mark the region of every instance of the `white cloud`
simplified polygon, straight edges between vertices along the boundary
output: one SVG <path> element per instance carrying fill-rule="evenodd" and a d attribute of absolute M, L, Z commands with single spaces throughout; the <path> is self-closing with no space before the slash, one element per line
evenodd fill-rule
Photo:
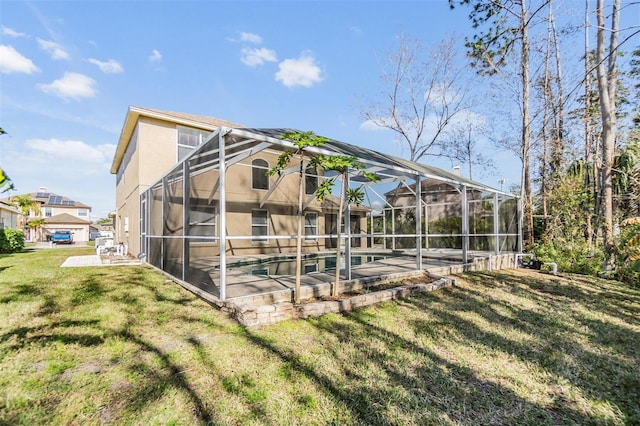
<path fill-rule="evenodd" d="M 105 73 L 110 74 L 122 73 L 124 70 L 120 63 L 113 59 L 109 59 L 108 61 L 104 62 L 94 58 L 90 58 L 88 61 L 93 64 L 99 67 L 101 71 Z"/>
<path fill-rule="evenodd" d="M 162 60 L 162 56 L 160 52 L 156 49 L 153 49 L 151 54 L 148 59 L 150 63 L 151 61 L 152 63 L 156 62 L 160 62 Z"/>
<path fill-rule="evenodd" d="M 263 40 L 261 36 L 258 35 L 253 33 L 241 32 L 240 39 L 241 41 L 246 42 L 258 44 L 262 43 Z"/>
<path fill-rule="evenodd" d="M 276 52 L 273 50 L 265 48 L 243 48 L 241 51 L 241 61 L 246 65 L 252 67 L 262 65 L 266 62 L 273 62 L 277 61 Z"/>
<path fill-rule="evenodd" d="M 62 78 L 54 81 L 49 84 L 39 84 L 38 88 L 45 93 L 63 98 L 69 98 L 78 100 L 85 97 L 94 97 L 97 92 L 95 88 L 95 81 L 89 77 L 78 73 L 66 72 Z"/>
<path fill-rule="evenodd" d="M 32 61 L 15 50 L 12 46 L 0 45 L 0 73 L 23 73 L 30 74 L 34 72 L 40 71 L 36 65 Z"/>
<path fill-rule="evenodd" d="M 78 140 L 61 140 L 53 138 L 51 139 L 32 139 L 26 141 L 26 146 L 37 153 L 44 154 L 49 158 L 55 159 L 60 158 L 65 160 L 67 164 L 73 161 L 76 168 L 76 163 L 83 164 L 89 163 L 94 164 L 101 164 L 110 163 L 116 148 L 115 144 L 107 144 L 94 146 Z"/>
<path fill-rule="evenodd" d="M 3 26 L 1 28 L 3 30 L 1 31 L 2 35 L 5 35 L 11 37 L 17 38 L 18 37 L 26 37 L 26 34 L 24 33 L 19 32 L 7 27 Z"/>
<path fill-rule="evenodd" d="M 286 59 L 279 64 L 279 69 L 275 77 L 276 81 L 281 81 L 286 87 L 293 87 L 297 86 L 310 87 L 323 80 L 320 67 L 316 64 L 315 59 L 309 52 L 303 52 L 298 59 Z"/>
<path fill-rule="evenodd" d="M 361 28 L 357 26 L 351 26 L 350 28 L 349 26 L 349 31 L 354 34 L 359 36 L 362 35 L 363 32 Z"/>
<path fill-rule="evenodd" d="M 52 59 L 56 60 L 69 59 L 69 55 L 62 47 L 62 46 L 55 42 L 45 40 L 38 38 L 37 40 L 40 47 L 51 54 Z"/>

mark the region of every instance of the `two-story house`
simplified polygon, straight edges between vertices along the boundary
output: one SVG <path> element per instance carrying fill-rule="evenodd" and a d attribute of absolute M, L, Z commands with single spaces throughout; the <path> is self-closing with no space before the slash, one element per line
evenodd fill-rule
<path fill-rule="evenodd" d="M 44 223 L 41 227 L 28 229 L 26 231 L 25 239 L 29 241 L 46 241 L 51 234 L 57 230 L 67 230 L 72 232 L 74 241 L 79 242 L 84 242 L 89 241 L 89 233 L 91 207 L 85 204 L 57 194 L 48 191 L 42 186 L 38 191 L 30 194 L 32 200 L 36 202 L 39 206 L 39 212 L 30 209 L 29 215 L 26 219 L 27 224 L 30 220 L 39 219 L 43 219 Z"/>
<path fill-rule="evenodd" d="M 144 192 L 195 148 L 203 143 L 211 133 L 220 127 L 245 128 L 241 125 L 216 118 L 131 106 L 127 113 L 110 172 L 116 174 L 116 202 L 115 237 L 117 241 L 128 245 L 129 252 L 135 255 L 147 251 L 144 240 L 147 230 L 140 227 L 150 206 L 165 202 L 166 211 L 152 217 L 159 223 L 152 223 L 151 230 L 164 230 L 171 234 L 180 235 L 184 233 L 182 204 L 173 202 L 183 196 L 181 184 L 176 183 L 174 192 L 169 195 L 171 200 L 163 200 L 162 190 L 152 199 L 140 198 Z M 269 237 L 276 234 L 291 235 L 296 233 L 295 213 L 297 208 L 298 181 L 291 176 L 279 182 L 278 176 L 268 177 L 266 172 L 277 163 L 280 153 L 269 149 L 254 153 L 228 170 L 226 194 L 228 203 L 226 227 L 229 235 L 252 235 L 253 239 L 232 241 L 227 248 L 232 255 L 278 252 L 283 253 L 294 251 L 294 240 L 276 240 Z M 190 182 L 190 231 L 216 235 L 218 197 L 212 189 L 219 175 L 216 170 L 210 169 L 196 175 Z M 306 206 L 305 235 L 314 235 L 335 232 L 337 203 L 329 197 L 322 203 L 312 200 Z M 369 209 L 353 207 L 351 229 L 355 234 L 366 228 L 365 216 Z M 335 239 L 321 240 L 306 237 L 305 245 L 308 251 L 334 247 Z M 305 183 L 305 194 L 308 198 L 317 189 L 319 174 L 309 169 Z M 209 247 L 201 240 L 202 251 Z M 355 247 L 363 243 L 359 240 L 354 240 Z"/>

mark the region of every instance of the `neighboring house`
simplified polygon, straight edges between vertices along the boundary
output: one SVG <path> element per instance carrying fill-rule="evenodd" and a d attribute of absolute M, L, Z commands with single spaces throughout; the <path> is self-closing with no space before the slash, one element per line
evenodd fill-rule
<path fill-rule="evenodd" d="M 4 229 L 17 228 L 18 224 L 18 219 L 19 213 L 18 209 L 13 206 L 5 201 L 0 201 L 0 229 Z"/>
<path fill-rule="evenodd" d="M 421 194 L 424 210 L 423 216 L 426 226 L 424 230 L 428 237 L 427 244 L 431 247 L 460 247 L 462 243 L 460 236 L 463 232 L 463 211 L 467 214 L 471 249 L 484 250 L 493 249 L 496 223 L 498 228 L 497 232 L 505 234 L 514 234 L 518 232 L 517 213 L 517 203 L 515 199 L 493 192 L 484 191 L 478 188 L 467 187 L 465 204 L 463 200 L 462 186 L 473 181 L 460 177 L 455 168 L 449 177 L 461 181 L 455 184 L 442 182 L 435 179 L 427 178 L 421 181 Z M 416 183 L 405 186 L 400 185 L 384 194 L 388 206 L 385 220 L 389 223 L 392 211 L 396 223 L 401 222 L 409 212 L 410 220 L 415 221 Z M 507 244 L 512 244 L 513 240 L 503 240 L 501 244 L 502 249 Z"/>
<path fill-rule="evenodd" d="M 39 229 L 27 229 L 25 236 L 26 240 L 33 241 L 41 240 L 46 241 L 51 234 L 57 230 L 67 230 L 72 232 L 74 241 L 79 242 L 84 242 L 89 241 L 90 230 L 89 232 L 91 207 L 83 203 L 72 200 L 70 198 L 46 191 L 42 186 L 38 191 L 30 194 L 32 199 L 39 204 L 39 216 L 31 210 L 26 222 L 38 218 L 44 219 L 44 225 Z M 9 199 L 3 201 L 8 204 Z"/>

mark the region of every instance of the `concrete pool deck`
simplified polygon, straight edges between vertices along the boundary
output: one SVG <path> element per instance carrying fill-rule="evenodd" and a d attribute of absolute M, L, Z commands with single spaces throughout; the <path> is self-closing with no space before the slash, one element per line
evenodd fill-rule
<path fill-rule="evenodd" d="M 427 273 L 434 276 L 444 276 L 471 270 L 486 270 L 510 268 L 515 266 L 515 258 L 513 253 L 498 255 L 476 252 L 468 257 L 472 261 L 465 265 L 447 252 L 429 252 L 423 258 L 423 270 L 417 269 L 415 256 L 395 256 L 352 267 L 350 280 L 346 280 L 341 273 L 341 292 L 359 288 L 364 288 L 381 283 Z M 176 280 L 181 285 L 210 302 L 220 306 L 239 303 L 257 305 L 270 304 L 292 300 L 295 283 L 295 275 L 254 275 L 235 269 L 228 269 L 226 275 L 226 301 L 219 300 L 219 272 L 215 261 L 202 259 L 199 264 L 192 262 L 193 268 L 187 282 Z M 335 272 L 313 272 L 301 276 L 301 300 L 329 294 L 335 278 Z M 266 259 L 261 256 L 252 256 L 256 261 Z M 228 265 L 240 259 L 230 257 Z M 249 260 L 245 256 L 241 260 Z"/>

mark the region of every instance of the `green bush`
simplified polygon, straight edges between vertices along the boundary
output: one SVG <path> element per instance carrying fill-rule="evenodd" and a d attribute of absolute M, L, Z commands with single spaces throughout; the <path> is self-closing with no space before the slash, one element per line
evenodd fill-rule
<path fill-rule="evenodd" d="M 623 225 L 620 235 L 616 240 L 616 248 L 615 252 L 616 258 L 616 269 L 615 276 L 618 280 L 636 285 L 640 285 L 640 221 L 634 221 Z"/>
<path fill-rule="evenodd" d="M 13 253 L 21 251 L 24 247 L 24 233 L 22 230 L 14 229 L 0 229 L 0 253 Z"/>
<path fill-rule="evenodd" d="M 597 276 L 600 272 L 606 256 L 600 247 L 589 247 L 586 242 L 576 241 L 569 241 L 556 239 L 548 242 L 540 242 L 533 245 L 532 250 L 537 259 L 543 262 L 556 262 L 560 271 Z"/>

